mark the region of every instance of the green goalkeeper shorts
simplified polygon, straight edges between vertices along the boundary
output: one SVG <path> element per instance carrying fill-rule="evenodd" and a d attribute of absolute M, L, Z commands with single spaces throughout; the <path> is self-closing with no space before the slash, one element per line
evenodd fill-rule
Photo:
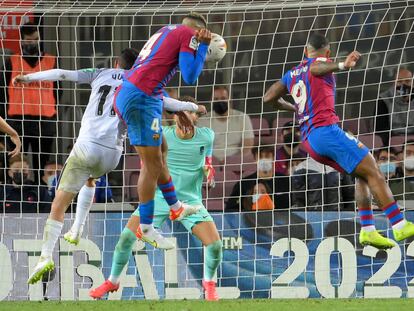
<path fill-rule="evenodd" d="M 212 222 L 213 220 L 211 216 L 207 210 L 201 202 L 186 202 L 186 204 L 193 205 L 198 205 L 202 207 L 197 213 L 186 217 L 180 221 L 185 228 L 191 233 L 193 226 L 201 222 Z M 164 222 L 168 219 L 170 210 L 169 206 L 164 199 L 160 199 L 156 197 L 155 202 L 154 215 L 153 224 L 155 228 L 160 228 Z M 139 205 L 135 211 L 131 214 L 139 217 Z"/>

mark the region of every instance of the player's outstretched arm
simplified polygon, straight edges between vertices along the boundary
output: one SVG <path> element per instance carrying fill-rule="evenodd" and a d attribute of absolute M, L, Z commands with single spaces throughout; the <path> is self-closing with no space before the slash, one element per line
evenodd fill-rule
<path fill-rule="evenodd" d="M 263 102 L 266 103 L 272 103 L 274 104 L 276 109 L 279 110 L 291 111 L 296 112 L 296 110 L 295 106 L 284 100 L 283 99 L 282 97 L 288 93 L 288 91 L 286 87 L 282 82 L 278 81 L 278 82 L 274 83 L 266 92 L 263 98 Z"/>
<path fill-rule="evenodd" d="M 42 71 L 25 75 L 19 75 L 14 78 L 13 84 L 25 83 L 29 83 L 35 81 L 69 81 L 78 82 L 78 71 L 67 70 L 57 69 L 52 69 L 50 70 Z"/>
<path fill-rule="evenodd" d="M 17 132 L 2 118 L 0 116 L 0 131 L 5 133 L 9 135 L 14 145 L 15 143 L 15 148 L 8 154 L 12 157 L 15 156 L 19 154 L 21 149 L 21 142 Z"/>
<path fill-rule="evenodd" d="M 344 62 L 335 63 L 326 61 L 326 58 L 317 58 L 316 62 L 312 63 L 310 67 L 310 71 L 312 75 L 317 76 L 322 76 L 334 72 L 341 70 L 347 70 L 354 67 L 361 56 L 359 52 L 354 51 L 349 54 Z"/>
<path fill-rule="evenodd" d="M 164 108 L 168 111 L 174 112 L 181 111 L 185 111 L 198 112 L 199 108 L 200 107 L 196 104 L 188 101 L 182 101 L 169 97 L 164 96 L 163 98 Z"/>
<path fill-rule="evenodd" d="M 179 57 L 179 67 L 184 81 L 188 84 L 194 84 L 201 73 L 203 68 L 211 38 L 211 32 L 206 29 L 201 29 L 197 34 L 197 38 L 200 43 L 196 52 L 195 56 L 190 53 L 186 52 L 180 52 Z"/>

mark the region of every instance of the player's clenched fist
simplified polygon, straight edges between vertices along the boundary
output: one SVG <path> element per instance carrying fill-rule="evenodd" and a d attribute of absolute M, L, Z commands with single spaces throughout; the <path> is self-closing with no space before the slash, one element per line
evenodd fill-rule
<path fill-rule="evenodd" d="M 205 165 L 203 170 L 207 180 L 207 184 L 208 188 L 214 188 L 215 186 L 215 170 L 212 164 L 212 158 L 211 156 L 207 156 L 205 159 Z"/>
<path fill-rule="evenodd" d="M 207 114 L 207 110 L 205 106 L 203 105 L 198 105 L 198 108 L 197 113 L 201 115 L 203 115 Z"/>
<path fill-rule="evenodd" d="M 351 68 L 355 67 L 358 60 L 360 59 L 361 55 L 358 51 L 352 51 L 347 57 L 344 63 L 344 67 L 347 68 Z"/>
<path fill-rule="evenodd" d="M 211 41 L 211 32 L 207 29 L 204 28 L 196 32 L 196 36 L 197 40 L 201 43 L 205 43 L 205 44 L 209 45 Z"/>
<path fill-rule="evenodd" d="M 13 80 L 13 85 L 16 85 L 27 82 L 27 77 L 26 79 L 25 75 L 17 75 Z"/>

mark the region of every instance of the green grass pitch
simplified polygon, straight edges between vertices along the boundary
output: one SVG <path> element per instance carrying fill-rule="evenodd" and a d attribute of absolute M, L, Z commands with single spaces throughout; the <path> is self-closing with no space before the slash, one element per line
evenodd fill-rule
<path fill-rule="evenodd" d="M 246 299 L 240 300 L 224 300 L 217 302 L 207 302 L 199 300 L 173 301 L 175 300 L 153 301 L 98 301 L 76 302 L 54 302 L 50 301 L 46 302 L 0 302 L 0 310 L 9 311 L 35 311 L 39 310 L 46 311 L 127 311 L 159 311 L 173 311 L 177 310 L 182 311 L 202 311 L 207 310 L 216 311 L 220 310 L 233 311 L 239 311 L 243 310 L 254 311 L 270 311 L 274 310 L 281 311 L 335 311 L 342 310 L 365 311 L 373 311 L 386 310 L 395 311 L 414 310 L 414 300 L 408 299 L 317 299 L 298 300 Z"/>

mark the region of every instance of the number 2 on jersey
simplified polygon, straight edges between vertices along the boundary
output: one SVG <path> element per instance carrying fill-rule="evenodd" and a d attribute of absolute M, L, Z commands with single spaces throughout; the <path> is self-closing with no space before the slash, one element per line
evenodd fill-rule
<path fill-rule="evenodd" d="M 99 88 L 98 93 L 102 95 L 100 96 L 98 105 L 97 112 L 96 114 L 99 116 L 103 115 L 104 105 L 106 101 L 107 97 L 112 89 L 112 87 L 108 85 L 103 85 Z M 110 115 L 113 116 L 115 115 L 115 112 L 113 108 L 112 107 Z"/>
<path fill-rule="evenodd" d="M 154 44 L 162 34 L 161 32 L 157 33 L 156 33 L 152 36 L 150 38 L 146 43 L 140 52 L 139 55 L 141 61 L 147 58 L 150 54 L 152 50 L 152 48 Z"/>
<path fill-rule="evenodd" d="M 298 104 L 298 112 L 299 114 L 303 114 L 305 107 L 307 99 L 307 95 L 306 86 L 303 80 L 299 80 L 292 88 L 291 94 L 296 104 Z"/>

